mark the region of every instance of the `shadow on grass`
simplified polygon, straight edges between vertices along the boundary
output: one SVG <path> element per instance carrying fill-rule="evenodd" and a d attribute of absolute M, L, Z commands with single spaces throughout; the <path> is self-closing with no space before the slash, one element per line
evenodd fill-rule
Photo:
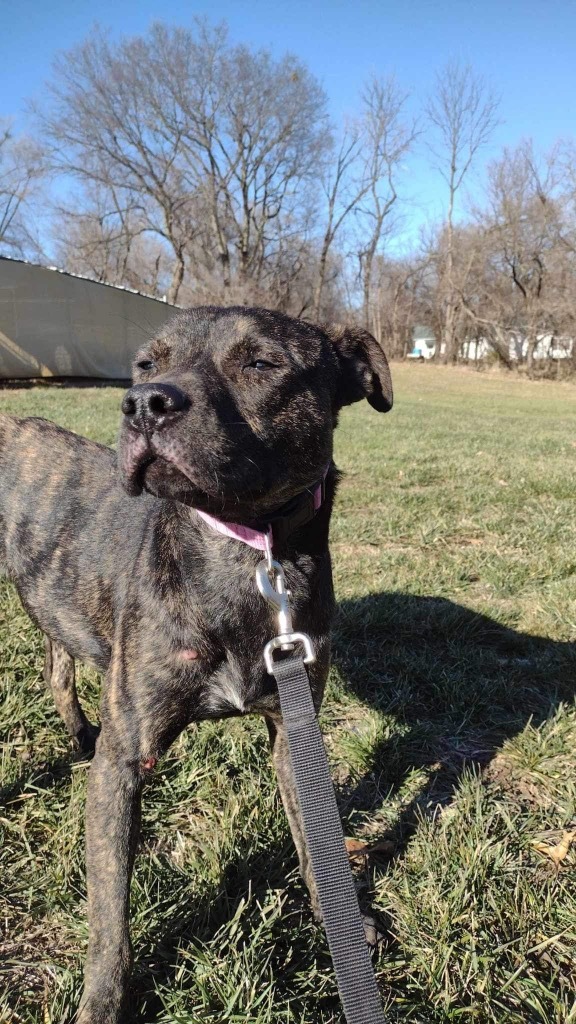
<path fill-rule="evenodd" d="M 421 816 L 431 816 L 453 799 L 464 769 L 485 772 L 505 740 L 518 735 L 530 721 L 535 727 L 545 722 L 563 702 L 572 702 L 576 694 L 576 644 L 523 634 L 446 599 L 382 593 L 340 603 L 335 630 L 333 660 L 345 686 L 369 707 L 376 708 L 395 722 L 387 738 L 373 746 L 365 769 L 339 791 L 339 804 L 354 828 L 354 815 L 373 815 L 389 797 L 399 792 L 414 767 L 425 772 L 425 782 L 391 822 L 388 833 L 394 842 L 394 856 L 402 856 Z M 292 847 L 278 840 L 249 860 L 241 849 L 223 868 L 221 877 L 198 896 L 183 892 L 182 901 L 137 944 L 131 1020 L 151 1024 L 167 1016 L 156 988 L 176 986 L 183 955 L 214 939 L 220 928 L 233 919 L 241 901 L 250 896 L 255 903 L 263 902 L 271 889 L 284 889 L 288 872 L 294 874 L 296 862 Z M 312 924 L 308 898 L 302 884 L 296 880 L 280 921 L 274 925 L 272 967 L 278 997 L 289 996 L 292 1014 L 314 1012 L 314 995 L 294 996 L 295 978 L 325 973 L 330 963 L 327 947 Z M 32 782 L 45 788 L 66 780 L 77 757 L 38 766 Z M 177 893 L 183 875 L 165 861 L 158 883 Z M 336 993 L 328 992 L 316 1008 L 322 1020 L 339 1014 Z M 30 779 L 30 772 L 0 794 L 4 803 L 16 799 Z M 258 916 L 248 913 L 244 922 L 246 947 L 250 945 L 250 925 Z M 294 934 L 298 935 L 297 954 L 293 954 Z"/>
<path fill-rule="evenodd" d="M 395 845 L 395 857 L 402 854 L 421 816 L 432 816 L 452 799 L 464 769 L 484 773 L 506 740 L 518 735 L 530 723 L 537 728 L 553 715 L 560 704 L 573 702 L 576 696 L 576 643 L 562 642 L 518 632 L 487 617 L 443 598 L 410 596 L 400 593 L 379 593 L 340 604 L 332 658 L 347 686 L 366 704 L 392 716 L 402 728 L 373 748 L 368 769 L 340 794 L 343 814 L 375 812 L 387 797 L 398 793 L 412 768 L 427 771 L 427 782 L 404 807 L 388 832 Z"/>
<path fill-rule="evenodd" d="M 27 763 L 26 768 L 17 779 L 5 786 L 0 788 L 0 808 L 6 808 L 21 799 L 34 790 L 50 790 L 55 789 L 70 780 L 74 765 L 91 760 L 92 755 L 79 752 L 73 752 L 69 755 L 60 757 L 51 762 Z"/>
<path fill-rule="evenodd" d="M 150 1024 L 169 1019 L 170 1007 L 164 1005 L 158 989 L 170 990 L 180 982 L 182 968 L 193 973 L 193 960 L 198 957 L 201 975 L 207 972 L 202 960 L 203 950 L 234 917 L 241 904 L 247 900 L 251 903 L 234 929 L 234 953 L 239 954 L 243 947 L 248 950 L 254 945 L 253 928 L 257 928 L 261 920 L 258 906 L 267 904 L 271 890 L 285 890 L 290 883 L 290 893 L 283 903 L 281 915 L 273 924 L 267 938 L 267 946 L 272 950 L 268 965 L 273 976 L 276 1001 L 289 1000 L 292 1012 L 311 1019 L 339 1021 L 340 1005 L 335 983 L 328 983 L 328 989 L 319 999 L 317 989 L 301 995 L 295 995 L 293 986 L 300 987 L 297 978 L 330 974 L 331 959 L 321 926 L 313 923 L 308 893 L 297 872 L 297 862 L 291 845 L 278 842 L 259 852 L 258 858 L 247 859 L 240 854 L 226 864 L 220 878 L 200 895 L 190 899 L 157 926 L 157 930 L 146 938 L 145 949 L 138 943 L 131 987 L 133 998 L 131 1024 Z M 211 1006 L 209 997 L 201 1015 L 216 1020 L 222 1008 L 216 995 Z M 172 878 L 166 883 L 178 887 L 178 870 L 167 867 Z M 226 932 L 222 957 L 230 956 L 230 935 Z M 184 982 L 184 990 L 190 983 L 190 974 Z"/>
<path fill-rule="evenodd" d="M 402 809 L 388 830 L 396 857 L 403 854 L 421 817 L 433 815 L 452 800 L 464 769 L 484 772 L 507 739 L 519 734 L 530 721 L 535 727 L 545 722 L 563 702 L 572 702 L 576 694 L 576 644 L 520 633 L 446 599 L 383 593 L 341 603 L 335 627 L 333 660 L 345 684 L 362 702 L 391 716 L 402 727 L 372 749 L 369 767 L 350 785 L 340 788 L 339 801 L 344 818 L 376 812 L 388 797 L 398 792 L 413 768 L 424 770 L 427 781 Z M 155 983 L 172 983 L 179 949 L 196 940 L 209 942 L 248 894 L 263 899 L 269 888 L 284 887 L 287 870 L 295 869 L 295 856 L 279 843 L 258 854 L 259 867 L 241 856 L 227 864 L 217 886 L 167 921 L 137 966 L 137 1005 L 146 1006 L 146 1021 L 154 1022 L 163 1009 L 152 993 Z M 325 945 L 309 942 L 294 970 L 299 973 L 325 967 L 329 961 Z M 285 909 L 285 916 L 297 915 L 305 928 L 310 919 L 309 902 L 299 882 L 295 901 Z M 285 971 L 283 930 L 279 928 L 275 941 L 279 984 L 289 994 L 291 973 Z M 297 1001 L 292 993 L 291 1005 L 295 1010 Z"/>

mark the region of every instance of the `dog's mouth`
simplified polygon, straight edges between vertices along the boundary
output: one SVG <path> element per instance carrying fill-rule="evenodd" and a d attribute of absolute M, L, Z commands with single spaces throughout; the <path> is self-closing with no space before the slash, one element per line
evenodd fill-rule
<path fill-rule="evenodd" d="M 221 490 L 215 490 L 214 485 L 222 474 L 210 473 L 208 481 L 204 480 L 205 475 L 198 466 L 189 465 L 176 442 L 167 440 L 156 444 L 154 437 L 150 440 L 141 434 L 122 436 L 119 448 L 118 467 L 122 485 L 129 495 L 138 496 L 145 492 L 159 498 L 173 500 L 188 506 L 216 515 L 223 515 L 229 500 Z"/>
<path fill-rule="evenodd" d="M 192 471 L 183 465 L 182 460 L 169 448 L 167 452 L 157 450 L 143 434 L 135 434 L 122 439 L 119 451 L 119 470 L 123 487 L 132 496 L 138 496 L 145 490 L 158 496 L 175 497 L 182 501 L 190 492 L 199 490 L 197 482 L 193 478 Z"/>
<path fill-rule="evenodd" d="M 220 464 L 202 466 L 201 449 L 196 451 L 198 462 L 190 465 L 176 438 L 152 437 L 130 431 L 122 431 L 118 454 L 118 469 L 123 488 L 132 496 L 140 496 L 143 491 L 161 499 L 173 500 L 221 518 L 236 522 L 251 522 L 261 519 L 265 512 L 279 507 L 293 497 L 293 490 L 277 485 L 270 487 L 271 481 L 264 478 L 255 460 L 246 459 L 250 472 L 249 476 L 239 474 L 237 462 L 243 457 L 241 453 L 236 460 L 222 460 Z"/>
<path fill-rule="evenodd" d="M 189 505 L 203 504 L 203 491 L 197 486 L 186 472 L 171 461 L 161 455 L 153 453 L 143 459 L 136 472 L 133 481 L 139 493 L 144 490 L 158 497 L 175 499 Z"/>
<path fill-rule="evenodd" d="M 129 493 L 136 495 L 141 494 L 146 485 L 146 472 L 157 460 L 159 457 L 151 453 L 147 456 L 143 457 L 133 473 L 130 479 L 127 479 Z"/>

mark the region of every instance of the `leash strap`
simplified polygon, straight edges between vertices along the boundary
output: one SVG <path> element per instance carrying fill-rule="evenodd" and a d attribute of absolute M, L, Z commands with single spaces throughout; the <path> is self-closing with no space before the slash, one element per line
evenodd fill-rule
<path fill-rule="evenodd" d="M 292 656 L 274 660 L 272 670 L 276 680 L 298 798 L 325 928 L 347 1024 L 386 1024 L 383 1013 L 361 916 L 324 744 L 312 698 L 308 676 L 302 656 Z"/>

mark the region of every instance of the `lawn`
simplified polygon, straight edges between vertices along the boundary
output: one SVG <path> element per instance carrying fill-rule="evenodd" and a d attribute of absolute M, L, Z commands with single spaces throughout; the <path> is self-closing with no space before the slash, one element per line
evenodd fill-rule
<path fill-rule="evenodd" d="M 386 936 L 376 965 L 389 1021 L 568 1024 L 576 1021 L 576 835 L 576 684 L 576 511 L 574 507 L 576 392 L 574 386 L 436 367 L 399 365 L 393 369 L 397 400 L 393 414 L 380 417 L 364 403 L 344 412 L 337 437 L 337 461 L 344 472 L 331 533 L 339 607 L 332 674 L 322 722 L 347 835 L 368 845 L 355 859 L 360 897 L 376 906 Z M 255 720 L 200 724 L 179 738 L 146 791 L 142 841 L 133 883 L 134 1023 L 252 1022 L 256 1024 L 342 1024 L 324 933 L 313 924 L 271 772 L 263 723 Z M 88 763 L 73 753 L 41 679 L 41 641 L 7 583 L 0 583 L 1 765 L 0 1020 L 15 1024 L 67 1022 L 79 996 L 86 939 L 83 814 Z M 120 394 L 116 389 L 0 391 L 0 411 L 46 416 L 106 443 L 114 443 Z M 96 714 L 97 679 L 82 668 L 79 683 L 86 705 Z"/>

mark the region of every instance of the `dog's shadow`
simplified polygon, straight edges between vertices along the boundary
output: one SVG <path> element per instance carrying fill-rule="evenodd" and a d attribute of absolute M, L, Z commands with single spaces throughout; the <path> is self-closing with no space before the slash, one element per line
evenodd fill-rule
<path fill-rule="evenodd" d="M 351 740 L 363 746 L 362 768 L 337 779 L 338 799 L 348 835 L 356 833 L 359 825 L 384 817 L 393 857 L 402 856 L 422 816 L 432 815 L 452 800 L 466 768 L 482 773 L 490 767 L 505 741 L 517 736 L 530 722 L 535 728 L 545 723 L 563 702 L 573 702 L 576 694 L 576 644 L 522 633 L 447 599 L 391 593 L 377 593 L 340 603 L 334 633 L 335 703 L 350 690 L 368 710 L 377 709 L 390 727 L 364 742 L 362 712 L 357 717 Z M 283 915 L 273 933 L 274 951 L 270 966 L 274 973 L 276 997 L 286 996 L 297 1013 L 292 974 L 327 968 L 330 962 L 325 943 L 316 939 L 305 889 L 296 874 L 296 859 L 286 831 L 283 837 L 259 850 L 258 863 L 248 861 L 241 849 L 223 864 L 220 878 L 196 898 L 186 898 L 161 919 L 144 941 L 137 942 L 132 1020 L 152 1024 L 167 1013 L 158 992 L 177 983 L 182 958 L 215 939 L 250 895 L 252 902 L 243 923 L 250 943 L 249 927 L 258 923 L 258 904 L 265 904 L 273 889 L 288 890 Z M 78 756 L 37 767 L 43 788 L 65 785 Z M 301 937 L 294 973 L 286 967 L 284 923 L 296 925 Z M 26 774 L 0 794 L 7 803 L 17 798 L 31 774 L 29 765 Z M 418 770 L 419 785 L 405 802 L 401 797 L 414 769 Z M 324 1010 L 338 1014 L 336 993 L 328 991 L 322 1001 Z M 179 872 L 174 868 L 173 888 L 177 892 Z M 381 815 L 391 805 L 395 812 Z M 327 723 L 331 716 L 329 694 Z"/>
<path fill-rule="evenodd" d="M 546 722 L 562 703 L 572 703 L 576 695 L 576 643 L 557 641 L 516 631 L 480 613 L 443 598 L 407 595 L 400 593 L 379 593 L 342 602 L 339 608 L 333 658 L 345 686 L 353 691 L 365 705 L 377 708 L 401 726 L 372 748 L 368 765 L 340 794 L 344 814 L 366 816 L 381 807 L 384 799 L 399 793 L 410 772 L 419 768 L 426 781 L 403 807 L 388 831 L 397 856 L 402 853 L 420 818 L 450 802 L 466 769 L 482 774 L 500 751 L 504 742 L 518 735 L 529 723 L 536 728 Z"/>
<path fill-rule="evenodd" d="M 166 1020 L 171 1008 L 168 993 L 175 989 L 201 986 L 205 1002 L 199 1015 L 218 1020 L 222 1005 L 219 970 L 230 971 L 230 957 L 243 964 L 242 987 L 253 963 L 257 972 L 260 968 L 254 948 L 254 932 L 261 929 L 265 914 L 270 916 L 265 929 L 267 979 L 262 978 L 263 985 L 274 977 L 274 1001 L 288 1001 L 295 1019 L 312 1017 L 321 1010 L 326 1016 L 318 1019 L 339 1019 L 339 998 L 330 972 L 331 959 L 321 926 L 313 922 L 308 893 L 299 875 L 292 843 L 286 834 L 285 839 L 263 846 L 256 859 L 246 859 L 240 851 L 224 864 L 220 878 L 156 922 L 153 931 L 137 942 L 131 989 L 133 996 L 130 1024 L 152 1024 Z M 294 989 L 302 988 L 301 976 L 318 976 L 317 971 L 325 977 L 325 991 L 296 995 Z M 164 870 L 173 875 L 171 890 L 176 892 L 179 882 L 178 871 L 165 865 Z M 299 940 L 294 949 L 294 933 Z M 281 894 L 281 906 L 275 894 Z"/>
<path fill-rule="evenodd" d="M 392 840 L 393 857 L 402 855 L 422 815 L 431 815 L 451 801 L 466 768 L 484 773 L 507 740 L 519 734 L 529 722 L 536 727 L 546 722 L 562 702 L 572 702 L 576 694 L 576 644 L 524 634 L 447 599 L 382 592 L 339 604 L 332 658 L 342 687 L 350 690 L 369 708 L 376 708 L 396 723 L 386 739 L 372 743 L 365 768 L 339 786 L 338 798 L 348 831 L 353 831 L 357 820 L 368 820 L 398 792 L 416 767 L 424 780 L 385 830 Z M 246 896 L 255 877 L 259 889 L 252 888 L 252 897 L 263 899 L 267 890 L 285 885 L 286 872 L 295 869 L 295 858 L 287 846 L 278 843 L 261 852 L 261 863 L 270 867 L 263 872 L 240 856 L 224 866 L 222 878 L 212 894 L 195 905 L 189 905 L 165 926 L 138 969 L 140 1000 L 146 1003 L 147 1021 L 155 1020 L 154 982 L 172 982 L 178 953 L 193 936 L 209 942 Z M 306 918 L 310 910 L 299 882 L 289 911 Z M 305 963 L 328 955 L 317 946 L 301 952 L 299 971 Z"/>

